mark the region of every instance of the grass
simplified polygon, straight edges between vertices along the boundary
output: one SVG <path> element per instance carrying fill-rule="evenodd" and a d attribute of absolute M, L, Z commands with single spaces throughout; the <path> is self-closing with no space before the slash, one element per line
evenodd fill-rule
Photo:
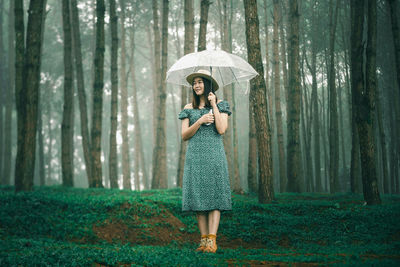
<path fill-rule="evenodd" d="M 219 248 L 216 254 L 206 254 L 195 252 L 200 237 L 194 215 L 181 212 L 181 189 L 153 190 L 134 192 L 125 190 L 64 188 L 60 186 L 35 187 L 34 191 L 15 193 L 12 186 L 0 186 L 0 266 L 254 266 L 258 265 L 281 266 L 400 266 L 400 195 L 382 195 L 383 204 L 379 206 L 365 206 L 361 195 L 347 194 L 299 194 L 287 193 L 277 194 L 274 202 L 270 204 L 259 204 L 255 195 L 232 195 L 233 210 L 222 213 L 217 240 Z"/>

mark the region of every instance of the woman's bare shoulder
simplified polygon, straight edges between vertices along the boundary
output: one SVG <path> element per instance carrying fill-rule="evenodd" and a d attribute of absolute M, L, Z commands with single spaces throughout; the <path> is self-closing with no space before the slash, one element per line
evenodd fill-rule
<path fill-rule="evenodd" d="M 193 109 L 192 104 L 193 103 L 189 103 L 185 105 L 184 109 Z"/>
<path fill-rule="evenodd" d="M 223 101 L 224 100 L 218 100 L 217 104 Z"/>

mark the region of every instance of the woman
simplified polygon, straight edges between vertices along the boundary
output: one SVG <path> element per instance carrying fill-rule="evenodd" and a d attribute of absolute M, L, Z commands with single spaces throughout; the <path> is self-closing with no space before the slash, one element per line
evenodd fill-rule
<path fill-rule="evenodd" d="M 200 70 L 187 76 L 186 80 L 192 85 L 193 98 L 191 103 L 187 104 L 180 113 L 178 118 L 182 120 L 182 138 L 184 141 L 189 140 L 185 159 L 182 190 L 183 194 L 182 199 L 182 211 L 195 211 L 201 236 L 200 245 L 195 251 L 199 251 L 215 253 L 217 249 L 216 236 L 219 224 L 221 211 L 232 210 L 231 195 L 227 162 L 224 149 L 222 136 L 228 128 L 228 116 L 231 115 L 228 102 L 219 100 L 214 93 L 219 87 L 216 81 L 207 70 Z"/>

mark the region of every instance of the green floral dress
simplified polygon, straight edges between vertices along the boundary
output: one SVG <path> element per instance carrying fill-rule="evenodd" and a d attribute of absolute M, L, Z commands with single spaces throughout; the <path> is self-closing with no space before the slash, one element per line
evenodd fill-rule
<path fill-rule="evenodd" d="M 214 123 L 209 125 L 202 124 L 197 132 L 188 140 L 187 150 L 185 159 L 182 190 L 182 211 L 208 211 L 217 209 L 223 211 L 232 210 L 231 195 L 228 168 L 223 142 L 223 136 L 218 133 Z M 183 109 L 179 115 L 179 119 L 189 118 L 189 126 L 196 122 L 200 117 L 209 112 L 211 108 L 206 107 L 201 109 Z M 217 104 L 219 111 L 231 115 L 230 107 L 227 101 L 222 101 Z"/>

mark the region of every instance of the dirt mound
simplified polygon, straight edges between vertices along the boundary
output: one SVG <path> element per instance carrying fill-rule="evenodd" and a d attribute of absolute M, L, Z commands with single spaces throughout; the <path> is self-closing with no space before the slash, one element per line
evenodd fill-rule
<path fill-rule="evenodd" d="M 193 233 L 183 232 L 187 227 L 183 222 L 176 217 L 164 206 L 158 203 L 159 212 L 153 213 L 149 218 L 149 207 L 138 203 L 133 204 L 127 203 L 123 203 L 118 209 L 114 211 L 114 215 L 99 224 L 94 224 L 92 228 L 96 236 L 100 239 L 105 240 L 110 243 L 118 242 L 145 245 L 157 245 L 164 246 L 169 244 L 173 241 L 180 245 L 187 243 L 197 244 L 200 239 L 200 232 Z M 231 239 L 221 234 L 218 234 L 218 246 L 226 248 L 236 248 L 240 247 L 247 248 L 261 248 L 266 247 L 261 242 L 253 241 L 251 243 L 246 242 L 239 238 L 235 239 Z M 124 214 L 123 220 L 119 215 Z"/>

